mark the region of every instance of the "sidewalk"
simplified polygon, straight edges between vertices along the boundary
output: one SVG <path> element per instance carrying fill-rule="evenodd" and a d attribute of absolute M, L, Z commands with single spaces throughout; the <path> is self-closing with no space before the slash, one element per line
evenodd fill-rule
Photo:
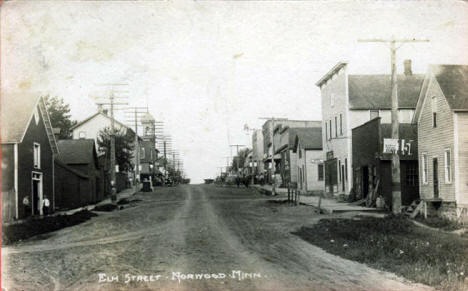
<path fill-rule="evenodd" d="M 92 210 L 97 206 L 111 203 L 111 198 L 109 197 L 93 205 L 88 205 L 81 207 L 75 209 L 52 213 L 51 216 L 62 215 L 71 215 L 75 213 L 83 210 L 87 210 L 91 211 Z M 128 198 L 132 196 L 141 190 L 142 185 L 140 183 L 139 185 L 129 188 L 125 189 L 115 195 L 117 195 L 117 201 L 122 200 L 120 199 Z"/>
<path fill-rule="evenodd" d="M 383 210 L 375 208 L 365 207 L 353 205 L 349 203 L 343 202 L 339 202 L 334 199 L 326 198 L 322 198 L 320 204 L 320 208 L 323 212 L 328 213 L 335 213 L 356 211 L 359 212 L 382 212 Z M 318 208 L 319 204 L 319 196 L 309 196 L 299 195 L 299 203 L 301 203 Z M 266 193 L 271 195 L 272 187 L 271 185 L 251 185 L 257 189 L 261 192 Z M 287 188 L 276 188 L 277 198 L 287 198 Z"/>

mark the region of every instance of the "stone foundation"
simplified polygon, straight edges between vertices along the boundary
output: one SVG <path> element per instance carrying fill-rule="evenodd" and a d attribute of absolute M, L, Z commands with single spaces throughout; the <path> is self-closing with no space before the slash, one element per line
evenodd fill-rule
<path fill-rule="evenodd" d="M 464 206 L 457 206 L 456 202 L 449 202 L 445 201 L 437 202 L 433 202 L 427 201 L 427 216 L 437 216 L 451 220 L 463 223 L 468 223 L 468 207 Z"/>

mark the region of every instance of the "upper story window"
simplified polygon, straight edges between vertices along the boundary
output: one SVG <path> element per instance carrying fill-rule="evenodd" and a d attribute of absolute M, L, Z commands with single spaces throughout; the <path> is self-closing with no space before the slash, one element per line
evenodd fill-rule
<path fill-rule="evenodd" d="M 451 161 L 451 154 L 450 149 L 446 149 L 444 154 L 445 166 L 445 181 L 446 183 L 450 183 L 452 182 Z"/>
<path fill-rule="evenodd" d="M 319 181 L 323 181 L 324 177 L 324 165 L 322 164 L 318 164 L 318 179 Z"/>
<path fill-rule="evenodd" d="M 428 170 L 427 165 L 427 154 L 422 154 L 421 159 L 421 164 L 422 176 L 422 180 L 423 184 L 427 184 L 428 182 Z"/>
<path fill-rule="evenodd" d="M 328 126 L 326 122 L 325 123 L 324 125 L 325 129 L 325 135 L 327 141 L 328 139 Z"/>
<path fill-rule="evenodd" d="M 343 135 L 343 121 L 342 118 L 343 120 L 342 115 L 340 112 L 340 135 Z"/>
<path fill-rule="evenodd" d="M 146 148 L 142 147 L 140 149 L 140 159 L 145 159 L 145 149 Z"/>
<path fill-rule="evenodd" d="M 370 110 L 370 120 L 374 119 L 375 118 L 379 117 L 379 110 Z"/>
<path fill-rule="evenodd" d="M 437 100 L 435 96 L 433 96 L 431 100 L 432 118 L 432 125 L 434 128 L 437 127 Z"/>
<path fill-rule="evenodd" d="M 39 169 L 40 169 L 41 165 L 40 164 L 41 159 L 40 148 L 40 144 L 38 143 L 34 143 L 33 146 L 33 164 L 34 168 Z"/>
<path fill-rule="evenodd" d="M 338 127 L 337 116 L 335 116 L 335 137 L 338 137 Z"/>
<path fill-rule="evenodd" d="M 331 141 L 332 135 L 332 120 L 329 120 L 329 138 Z"/>
<path fill-rule="evenodd" d="M 330 96 L 330 106 L 333 107 L 334 107 L 335 103 L 335 94 L 332 93 Z"/>
<path fill-rule="evenodd" d="M 300 147 L 299 148 L 298 153 L 300 160 L 302 157 L 302 151 Z"/>

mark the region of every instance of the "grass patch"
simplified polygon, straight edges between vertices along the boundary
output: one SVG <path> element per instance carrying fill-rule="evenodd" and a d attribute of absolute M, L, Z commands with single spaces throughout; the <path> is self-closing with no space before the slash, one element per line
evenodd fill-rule
<path fill-rule="evenodd" d="M 378 269 L 393 272 L 410 280 L 430 285 L 442 290 L 467 290 L 468 272 L 468 241 L 456 235 L 431 231 L 415 226 L 405 217 L 392 217 L 382 218 L 366 217 L 358 220 L 346 219 L 322 219 L 315 225 L 311 227 L 303 227 L 294 234 L 320 247 L 329 252 L 345 258 L 363 263 Z"/>
<path fill-rule="evenodd" d="M 417 217 L 416 219 L 417 221 L 426 225 L 434 228 L 438 228 L 447 231 L 452 231 L 457 230 L 463 228 L 463 225 L 454 221 L 448 219 L 443 217 L 432 216 L 425 219 L 422 217 Z"/>
<path fill-rule="evenodd" d="M 20 224 L 15 224 L 6 226 L 2 225 L 2 245 L 6 245 L 38 235 L 47 233 L 67 227 L 79 224 L 88 220 L 93 217 L 98 215 L 87 210 L 82 210 L 82 211 L 69 215 L 48 216 L 41 219 L 32 219 Z"/>

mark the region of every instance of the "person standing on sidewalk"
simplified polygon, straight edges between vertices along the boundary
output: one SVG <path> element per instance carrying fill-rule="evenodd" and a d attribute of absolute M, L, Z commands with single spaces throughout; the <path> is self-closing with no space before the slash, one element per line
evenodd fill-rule
<path fill-rule="evenodd" d="M 46 196 L 43 201 L 43 211 L 44 215 L 48 215 L 49 214 L 50 202 L 48 198 Z"/>

